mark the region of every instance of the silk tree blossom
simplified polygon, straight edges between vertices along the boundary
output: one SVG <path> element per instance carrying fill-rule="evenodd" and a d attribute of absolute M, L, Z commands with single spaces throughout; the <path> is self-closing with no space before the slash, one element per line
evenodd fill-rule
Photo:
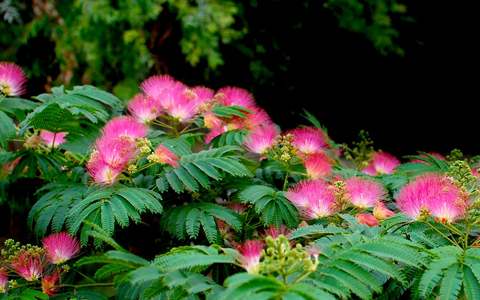
<path fill-rule="evenodd" d="M 370 214 L 366 214 L 358 213 L 360 214 L 356 214 L 355 217 L 358 221 L 359 223 L 364 224 L 365 224 L 371 227 L 375 226 L 379 226 L 379 222 L 377 218 L 374 215 Z"/>
<path fill-rule="evenodd" d="M 395 168 L 401 164 L 398 158 L 391 154 L 386 152 L 382 152 L 378 151 L 373 153 L 371 159 L 372 159 L 368 166 L 360 171 L 373 176 L 383 174 L 393 174 Z"/>
<path fill-rule="evenodd" d="M 323 151 L 329 148 L 329 139 L 326 133 L 322 129 L 311 126 L 309 127 L 298 127 L 292 130 L 290 130 L 286 133 L 292 134 L 294 137 L 293 143 L 298 150 L 300 156 L 307 155 Z"/>
<path fill-rule="evenodd" d="M 302 163 L 306 170 L 307 174 L 310 179 L 318 179 L 327 177 L 331 175 L 334 162 L 325 152 L 318 152 L 309 155 L 303 158 Z"/>
<path fill-rule="evenodd" d="M 251 93 L 249 93 L 247 89 L 236 87 L 231 86 L 227 86 L 216 90 L 215 97 L 220 105 L 225 106 L 240 106 L 245 108 L 250 109 L 256 106 L 256 102 Z"/>
<path fill-rule="evenodd" d="M 67 232 L 61 232 L 57 233 L 54 233 L 44 238 L 42 242 L 44 251 L 47 258 L 51 263 L 57 265 L 65 262 L 75 257 L 80 251 L 80 245 L 78 241 L 75 237 L 70 236 Z"/>
<path fill-rule="evenodd" d="M 0 293 L 6 293 L 8 286 L 8 273 L 6 268 L 2 266 L 1 268 L 0 266 Z"/>
<path fill-rule="evenodd" d="M 39 132 L 39 136 L 43 144 L 49 147 L 53 147 L 52 146 L 56 148 L 60 145 L 66 142 L 65 136 L 69 133 L 65 132 L 59 132 L 55 134 L 55 133 L 46 130 L 42 130 Z"/>
<path fill-rule="evenodd" d="M 247 118 L 244 118 L 243 121 L 245 129 L 250 130 L 252 130 L 258 127 L 263 126 L 266 124 L 274 123 L 273 122 L 268 114 L 265 110 L 260 107 L 255 105 L 255 106 L 251 108 L 252 113 L 248 113 L 248 114 Z"/>
<path fill-rule="evenodd" d="M 191 91 L 196 94 L 195 102 L 197 103 L 198 111 L 201 112 L 208 111 L 209 109 L 212 105 L 214 101 L 213 99 L 214 97 L 214 93 L 215 93 L 213 89 L 203 86 L 195 86 L 191 88 Z"/>
<path fill-rule="evenodd" d="M 382 184 L 374 179 L 362 177 L 351 177 L 345 181 L 345 186 L 348 191 L 348 197 L 351 203 L 356 207 L 362 209 L 366 209 L 374 206 L 380 201 L 386 198 L 387 193 Z"/>
<path fill-rule="evenodd" d="M 407 216 L 416 220 L 420 220 L 425 218 L 430 215 L 439 221 L 451 223 L 466 213 L 467 201 L 460 187 L 454 184 L 444 175 L 436 173 L 426 173 L 417 177 L 412 181 L 404 186 L 396 195 L 396 202 L 399 210 Z"/>
<path fill-rule="evenodd" d="M 179 157 L 166 147 L 164 145 L 160 145 L 156 148 L 155 152 L 148 157 L 149 160 L 160 163 L 161 164 L 166 164 L 170 165 L 174 167 L 178 167 L 179 165 L 178 161 Z"/>
<path fill-rule="evenodd" d="M 280 128 L 274 123 L 270 123 L 263 126 L 258 127 L 255 129 L 250 131 L 243 141 L 243 144 L 245 148 L 253 153 L 264 155 L 273 147 L 277 139 L 281 132 Z"/>
<path fill-rule="evenodd" d="M 206 111 L 203 115 L 204 126 L 210 129 L 215 129 L 223 131 L 223 125 L 224 127 L 222 120 L 212 112 L 210 111 Z"/>
<path fill-rule="evenodd" d="M 256 239 L 252 240 L 247 240 L 243 243 L 238 246 L 239 255 L 238 260 L 246 271 L 250 274 L 259 274 L 260 264 L 260 260 L 262 257 L 262 251 L 266 243 L 263 240 Z"/>
<path fill-rule="evenodd" d="M 167 74 L 161 75 L 154 75 L 146 79 L 141 83 L 140 88 L 145 95 L 145 96 L 150 97 L 156 101 L 160 98 L 164 91 L 168 90 L 180 85 L 185 86 L 180 82 L 179 82 L 173 77 Z"/>
<path fill-rule="evenodd" d="M 101 185 L 113 185 L 116 181 L 118 177 L 122 174 L 124 166 L 114 167 L 111 166 L 99 157 L 98 153 L 93 155 L 87 163 L 86 166 L 87 171 L 93 179 L 93 183 L 94 182 Z"/>
<path fill-rule="evenodd" d="M 99 158 L 113 168 L 122 168 L 128 164 L 135 156 L 138 151 L 137 147 L 136 142 L 126 138 L 120 137 L 112 139 L 108 139 L 107 137 L 100 137 L 95 143 L 95 147 L 98 152 Z"/>
<path fill-rule="evenodd" d="M 304 219 L 316 219 L 331 216 L 336 210 L 336 202 L 335 189 L 325 180 L 320 179 L 316 180 L 304 180 L 299 182 L 295 186 L 288 189 L 285 197 L 295 205 L 300 211 L 300 213 Z"/>
<path fill-rule="evenodd" d="M 140 93 L 136 95 L 129 101 L 127 106 L 128 110 L 133 117 L 137 120 L 142 123 L 147 124 L 154 120 L 161 115 L 162 111 L 160 109 L 157 105 L 156 101 L 150 96 L 146 96 Z"/>
<path fill-rule="evenodd" d="M 17 254 L 12 260 L 11 263 L 11 267 L 19 276 L 28 281 L 35 281 L 39 279 L 43 274 L 48 263 L 48 261 L 46 260 L 42 249 L 29 249 Z"/>
<path fill-rule="evenodd" d="M 57 283 L 58 283 L 59 279 L 59 274 L 58 270 L 55 270 L 52 275 L 48 275 L 43 277 L 41 281 L 42 285 L 42 292 L 50 297 L 55 296 L 60 287 Z"/>
<path fill-rule="evenodd" d="M 7 96 L 19 96 L 25 94 L 26 92 L 25 84 L 27 80 L 24 72 L 21 67 L 20 67 L 14 63 L 8 62 L 0 62 L 0 94 L 3 94 Z"/>
<path fill-rule="evenodd" d="M 198 104 L 195 100 L 197 96 L 191 90 L 184 88 L 186 89 L 177 89 L 172 91 L 172 93 L 177 93 L 172 96 L 174 100 L 170 105 L 168 109 L 166 109 L 166 113 L 181 123 L 185 123 L 192 120 L 196 116 L 198 115 Z"/>
<path fill-rule="evenodd" d="M 395 214 L 396 213 L 391 210 L 389 210 L 386 206 L 384 202 L 378 202 L 374 208 L 373 211 L 373 215 L 379 220 L 383 220 Z"/>
<path fill-rule="evenodd" d="M 108 139 L 114 139 L 120 137 L 126 137 L 132 140 L 144 138 L 148 133 L 149 129 L 148 126 L 138 121 L 132 116 L 120 116 L 112 119 L 106 123 L 102 130 L 102 136 Z"/>

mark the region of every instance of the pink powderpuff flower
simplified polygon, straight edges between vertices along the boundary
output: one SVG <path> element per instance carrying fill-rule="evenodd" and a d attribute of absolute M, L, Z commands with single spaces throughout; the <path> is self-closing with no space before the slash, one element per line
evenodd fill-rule
<path fill-rule="evenodd" d="M 237 202 L 229 202 L 227 205 L 228 208 L 233 211 L 239 214 L 241 214 L 247 210 L 249 206 L 243 203 Z"/>
<path fill-rule="evenodd" d="M 303 158 L 303 166 L 305 167 L 307 174 L 310 179 L 318 179 L 327 177 L 331 175 L 334 162 L 325 152 L 318 152 L 309 155 Z"/>
<path fill-rule="evenodd" d="M 224 125 L 221 119 L 212 112 L 210 111 L 206 111 L 203 115 L 204 126 L 207 128 L 212 129 L 216 128 L 217 129 L 223 131 L 223 127 Z"/>
<path fill-rule="evenodd" d="M 345 181 L 345 186 L 348 191 L 349 195 L 349 199 L 352 204 L 356 207 L 361 209 L 365 209 L 370 207 L 374 207 L 378 202 L 386 198 L 387 193 L 382 184 L 374 179 L 362 177 L 351 177 Z"/>
<path fill-rule="evenodd" d="M 440 153 L 434 152 L 428 152 L 429 155 L 437 158 L 441 160 L 446 160 L 446 158 L 442 155 Z M 431 164 L 429 163 L 419 159 L 411 159 L 411 162 L 422 163 Z M 424 154 L 417 155 L 424 158 L 428 158 L 428 156 Z"/>
<path fill-rule="evenodd" d="M 220 135 L 225 132 L 226 132 L 224 128 L 211 128 L 208 133 L 204 136 L 204 143 L 207 144 L 211 142 L 214 138 Z"/>
<path fill-rule="evenodd" d="M 377 218 L 373 215 L 369 214 L 362 214 L 358 213 L 360 214 L 356 214 L 355 217 L 361 224 L 365 224 L 371 227 L 375 226 L 379 226 L 379 222 Z"/>
<path fill-rule="evenodd" d="M 278 235 L 283 235 L 288 238 L 292 231 L 293 230 L 288 229 L 286 225 L 285 224 L 281 224 L 283 225 L 279 228 L 273 225 L 271 225 L 267 228 L 264 229 L 264 234 L 261 235 L 264 237 L 270 236 L 274 239 L 278 238 L 280 236 Z"/>
<path fill-rule="evenodd" d="M 371 158 L 372 160 L 367 167 L 360 171 L 373 176 L 383 174 L 393 174 L 395 168 L 401 164 L 398 158 L 389 153 L 385 152 L 378 151 L 378 152 L 373 153 Z"/>
<path fill-rule="evenodd" d="M 141 88 L 146 96 L 152 98 L 156 102 L 156 106 L 167 113 L 177 100 L 179 93 L 183 93 L 188 87 L 181 82 L 176 80 L 172 77 L 168 75 L 157 75 L 151 77 L 147 79 L 141 84 Z"/>
<path fill-rule="evenodd" d="M 263 109 L 255 105 L 255 106 L 251 108 L 252 113 L 248 113 L 248 117 L 243 119 L 244 127 L 248 130 L 253 130 L 258 127 L 273 123 L 273 122 L 267 112 Z"/>
<path fill-rule="evenodd" d="M 11 267 L 19 276 L 28 281 L 33 281 L 38 280 L 42 276 L 46 266 L 48 262 L 43 254 L 38 251 L 25 251 L 20 253 L 12 259 L 11 263 Z"/>
<path fill-rule="evenodd" d="M 48 275 L 43 277 L 41 281 L 42 285 L 42 292 L 50 297 L 55 296 L 58 291 L 60 287 L 57 283 L 59 279 L 59 275 L 58 270 L 55 270 L 52 275 Z"/>
<path fill-rule="evenodd" d="M 199 112 L 207 111 L 210 108 L 214 101 L 213 99 L 214 97 L 214 90 L 210 88 L 203 86 L 195 86 L 191 88 L 191 91 L 196 94 L 195 103 L 196 101 L 197 105 Z"/>
<path fill-rule="evenodd" d="M 0 94 L 3 94 L 7 96 L 19 96 L 25 94 L 26 92 L 25 84 L 27 80 L 24 72 L 21 67 L 20 67 L 14 63 L 8 62 L 0 62 Z"/>
<path fill-rule="evenodd" d="M 337 200 L 335 196 L 334 189 L 327 181 L 320 179 L 316 180 L 305 180 L 301 181 L 294 186 L 288 189 L 285 197 L 301 210 L 301 214 L 304 219 L 314 219 L 321 218 L 333 215 L 336 209 L 336 204 Z"/>
<path fill-rule="evenodd" d="M 167 114 L 176 119 L 181 123 L 185 123 L 192 120 L 198 113 L 198 104 L 195 99 L 196 95 L 190 90 L 186 88 L 182 89 L 178 89 L 172 90 L 172 97 L 174 100 L 166 110 Z"/>
<path fill-rule="evenodd" d="M 107 137 L 103 136 L 98 139 L 95 143 L 95 148 L 99 152 L 95 154 L 98 155 L 100 160 L 106 163 L 111 167 L 115 169 L 123 169 L 134 157 L 138 149 L 135 142 L 129 139 L 122 137 L 112 139 L 108 139 Z"/>
<path fill-rule="evenodd" d="M 249 109 L 253 108 L 256 104 L 256 103 L 252 95 L 246 89 L 237 87 L 228 86 L 218 89 L 215 95 L 215 97 L 220 105 L 225 106 L 240 106 Z"/>
<path fill-rule="evenodd" d="M 383 220 L 395 214 L 393 211 L 388 209 L 384 203 L 385 202 L 378 202 L 374 208 L 373 211 L 373 215 L 379 220 Z"/>
<path fill-rule="evenodd" d="M 318 152 L 324 151 L 329 148 L 329 139 L 326 133 L 322 129 L 311 126 L 309 127 L 298 127 L 294 129 L 287 132 L 287 134 L 291 134 L 294 136 L 294 140 L 293 144 L 295 145 L 299 152 L 299 156 L 308 155 Z"/>
<path fill-rule="evenodd" d="M 102 135 L 107 139 L 114 139 L 120 137 L 126 137 L 132 140 L 136 138 L 142 139 L 147 135 L 149 130 L 148 126 L 138 121 L 132 116 L 120 116 L 112 119 L 106 123 L 102 130 Z"/>
<path fill-rule="evenodd" d="M 60 232 L 58 233 L 54 233 L 46 237 L 42 240 L 43 246 L 47 259 L 52 263 L 57 265 L 71 259 L 77 255 L 80 251 L 80 245 L 76 237 L 72 237 L 66 232 Z"/>
<path fill-rule="evenodd" d="M 6 293 L 8 285 L 8 273 L 6 268 L 2 266 L 1 268 L 0 266 L 0 293 Z"/>
<path fill-rule="evenodd" d="M 155 75 L 150 77 L 146 79 L 141 83 L 140 88 L 145 95 L 152 98 L 156 101 L 160 97 L 164 91 L 176 87 L 174 86 L 183 85 L 183 84 L 179 82 L 173 77 L 167 74 L 161 75 Z"/>
<path fill-rule="evenodd" d="M 178 161 L 179 157 L 163 145 L 159 145 L 155 151 L 155 154 L 157 158 L 157 162 L 162 164 L 166 164 L 170 165 L 174 167 L 178 167 L 179 165 Z"/>
<path fill-rule="evenodd" d="M 123 167 L 113 167 L 109 165 L 104 161 L 100 159 L 95 159 L 89 161 L 86 166 L 87 167 L 87 171 L 93 179 L 93 182 L 104 186 L 111 185 L 115 183 L 117 179 L 123 171 Z"/>
<path fill-rule="evenodd" d="M 127 103 L 127 108 L 131 115 L 137 120 L 142 123 L 147 124 L 154 120 L 162 114 L 161 110 L 156 106 L 156 102 L 153 98 L 149 96 L 145 96 L 142 94 L 137 94 Z"/>
<path fill-rule="evenodd" d="M 55 134 L 55 133 L 46 130 L 42 130 L 39 132 L 39 136 L 43 144 L 47 146 L 48 147 L 52 147 L 52 146 L 56 148 L 60 145 L 66 142 L 65 136 L 69 133 L 65 132 L 59 132 Z"/>
<path fill-rule="evenodd" d="M 447 222 L 451 223 L 466 213 L 467 201 L 462 193 L 461 188 L 451 182 L 448 178 L 441 174 L 435 173 L 426 173 L 416 177 L 414 180 L 408 183 L 397 193 L 396 200 L 397 205 L 400 211 L 412 219 L 419 220 L 429 215 L 442 222 Z"/>
<path fill-rule="evenodd" d="M 271 123 L 272 124 L 266 124 L 266 126 L 262 126 L 250 131 L 248 135 L 245 138 L 243 142 L 243 146 L 248 150 L 254 153 L 263 155 L 267 153 L 273 146 L 277 138 L 281 132 L 279 127 L 275 124 Z"/>
<path fill-rule="evenodd" d="M 262 251 L 265 245 L 265 243 L 263 240 L 256 239 L 252 240 L 247 240 L 243 243 L 238 246 L 239 255 L 238 260 L 242 265 L 245 270 L 250 274 L 259 274 L 260 260 L 262 256 Z"/>

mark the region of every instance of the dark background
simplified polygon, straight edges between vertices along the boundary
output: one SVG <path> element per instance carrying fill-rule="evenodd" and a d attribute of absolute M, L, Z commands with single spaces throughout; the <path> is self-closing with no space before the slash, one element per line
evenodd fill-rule
<path fill-rule="evenodd" d="M 407 6 L 407 14 L 414 18 L 413 22 L 392 21 L 400 33 L 398 42 L 405 50 L 405 56 L 390 55 L 384 56 L 378 52 L 364 35 L 347 31 L 338 27 L 338 21 L 327 11 L 310 2 L 309 9 L 296 16 L 302 23 L 302 29 L 287 28 L 293 11 L 285 9 L 270 13 L 268 21 L 258 25 L 268 27 L 265 31 L 274 34 L 277 42 L 289 55 L 288 72 L 277 74 L 273 84 L 264 84 L 254 88 L 253 93 L 257 101 L 283 129 L 293 128 L 299 124 L 309 124 L 301 115 L 305 109 L 312 113 L 326 127 L 331 138 L 338 143 L 350 143 L 357 140 L 360 130 L 366 130 L 374 142 L 374 147 L 398 156 L 417 154 L 417 151 L 437 152 L 447 156 L 453 148 L 460 149 L 467 157 L 480 154 L 477 140 L 479 135 L 478 116 L 479 108 L 476 90 L 478 79 L 476 74 L 477 58 L 474 35 L 475 22 L 471 12 L 464 9 L 421 1 L 403 1 Z M 238 61 L 238 67 L 232 66 L 227 53 L 225 70 L 229 68 L 219 85 L 236 85 L 248 87 L 250 78 L 239 71 L 247 61 Z M 263 15 L 268 14 L 269 8 L 262 12 L 260 6 L 253 19 L 258 20 Z M 278 64 L 283 61 L 281 57 L 277 57 Z"/>
<path fill-rule="evenodd" d="M 398 156 L 417 154 L 417 151 L 436 152 L 445 155 L 458 148 L 468 157 L 480 154 L 478 147 L 478 114 L 480 107 L 477 94 L 478 78 L 478 47 L 474 46 L 478 37 L 475 11 L 457 4 L 428 1 L 406 0 L 408 21 L 399 17 L 392 18 L 392 27 L 400 31 L 396 41 L 406 52 L 403 57 L 394 54 L 382 55 L 365 35 L 340 28 L 338 20 L 330 10 L 322 8 L 325 1 L 308 1 L 258 1 L 256 6 L 246 9 L 243 22 L 248 23 L 249 33 L 244 39 L 220 46 L 225 63 L 207 77 L 201 64 L 195 68 L 186 63 L 179 46 L 182 31 L 174 15 L 162 14 L 157 24 L 174 24 L 172 32 L 156 51 L 155 55 L 164 63 L 169 74 L 189 85 L 203 85 L 216 89 L 226 86 L 236 86 L 248 89 L 259 104 L 284 131 L 302 124 L 311 125 L 302 115 L 304 109 L 313 114 L 326 129 L 334 142 L 350 144 L 357 140 L 360 130 L 368 131 L 374 147 Z M 37 56 L 47 64 L 52 58 L 53 44 L 37 37 L 17 53 L 18 63 L 26 62 Z M 29 97 L 44 92 L 45 76 L 29 79 Z M 253 60 L 260 60 L 267 71 L 255 77 L 250 67 Z M 254 49 L 258 43 L 265 47 L 265 54 L 247 55 L 246 49 Z M 151 75 L 158 74 L 154 69 Z"/>

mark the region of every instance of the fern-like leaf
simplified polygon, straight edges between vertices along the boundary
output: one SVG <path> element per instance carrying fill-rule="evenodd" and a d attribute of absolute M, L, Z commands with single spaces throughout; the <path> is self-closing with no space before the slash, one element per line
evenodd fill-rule
<path fill-rule="evenodd" d="M 463 277 L 463 268 L 461 264 L 456 263 L 447 268 L 444 273 L 440 287 L 440 300 L 454 300 L 458 299 L 458 295 L 460 291 L 462 285 Z"/>

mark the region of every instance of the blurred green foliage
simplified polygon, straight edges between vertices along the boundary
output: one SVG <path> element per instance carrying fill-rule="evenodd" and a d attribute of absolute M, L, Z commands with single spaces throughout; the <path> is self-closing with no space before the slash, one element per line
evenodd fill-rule
<path fill-rule="evenodd" d="M 338 19 L 338 27 L 364 35 L 382 55 L 403 55 L 404 51 L 396 42 L 399 32 L 392 26 L 392 16 L 405 15 L 406 6 L 394 0 L 327 0 L 317 3 L 307 0 L 296 3 L 289 3 L 279 0 L 268 0 L 268 3 L 251 0 L 235 1 L 211 0 L 82 0 L 69 1 L 49 0 L 18 1 L 3 0 L 0 4 L 0 40 L 1 44 L 0 61 L 12 61 L 22 66 L 30 79 L 37 78 L 43 80 L 34 93 L 40 93 L 39 88 L 47 90 L 56 85 L 64 85 L 68 88 L 80 84 L 90 84 L 112 92 L 122 99 L 127 100 L 137 93 L 140 82 L 152 74 L 170 73 L 172 61 L 176 59 L 190 68 L 186 73 L 193 69 L 207 80 L 211 74 L 220 77 L 219 67 L 224 65 L 225 44 L 235 48 L 239 60 L 247 62 L 252 78 L 259 84 L 276 80 L 275 75 L 286 71 L 290 54 L 279 40 L 284 35 L 293 35 L 284 28 L 302 29 L 302 16 L 308 10 L 317 9 L 322 14 L 328 13 Z M 288 14 L 284 19 L 284 24 L 269 23 L 269 18 L 278 15 L 279 9 Z M 275 64 L 267 63 L 265 58 L 276 60 Z M 279 31 L 270 37 L 271 29 Z M 264 11 L 256 12 L 261 6 Z"/>

